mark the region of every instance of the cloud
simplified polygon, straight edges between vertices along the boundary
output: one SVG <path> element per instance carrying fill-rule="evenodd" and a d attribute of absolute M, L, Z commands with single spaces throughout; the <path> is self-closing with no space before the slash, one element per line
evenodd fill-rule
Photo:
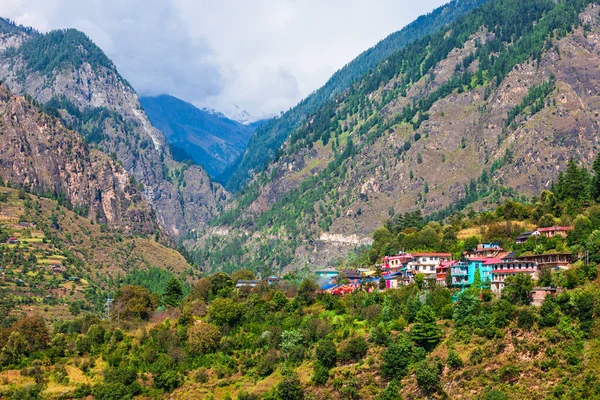
<path fill-rule="evenodd" d="M 226 113 L 232 111 L 235 103 L 257 117 L 274 114 L 287 109 L 326 82 L 332 73 L 383 38 L 425 13 L 442 4 L 445 0 L 423 0 L 417 3 L 408 0 L 117 0 L 0 0 L 0 15 L 43 31 L 71 27 L 84 31 L 112 58 L 121 73 L 141 95 L 171 94 L 198 105 L 216 108 Z"/>

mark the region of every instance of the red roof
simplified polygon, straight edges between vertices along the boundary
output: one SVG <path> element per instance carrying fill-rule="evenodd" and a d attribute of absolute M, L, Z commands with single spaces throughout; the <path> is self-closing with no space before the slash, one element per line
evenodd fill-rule
<path fill-rule="evenodd" d="M 537 232 L 545 232 L 564 231 L 569 231 L 574 230 L 574 227 L 572 226 L 556 226 L 554 227 L 538 228 Z"/>
<path fill-rule="evenodd" d="M 499 258 L 489 258 L 484 260 L 484 264 L 488 265 L 493 264 L 497 264 L 504 263 L 503 259 Z"/>
<path fill-rule="evenodd" d="M 453 255 L 450 253 L 442 253 L 428 252 L 424 252 L 422 253 L 413 253 L 413 257 L 421 257 L 425 256 L 426 257 L 450 257 Z"/>

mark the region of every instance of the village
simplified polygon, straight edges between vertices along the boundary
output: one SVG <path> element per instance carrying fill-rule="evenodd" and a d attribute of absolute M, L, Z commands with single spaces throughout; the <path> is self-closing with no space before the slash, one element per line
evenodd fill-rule
<path fill-rule="evenodd" d="M 323 292 L 342 296 L 357 290 L 387 290 L 414 283 L 450 287 L 460 292 L 472 286 L 478 273 L 480 281 L 496 295 L 500 295 L 507 277 L 522 274 L 529 275 L 533 281 L 537 281 L 541 271 L 546 269 L 552 271 L 567 270 L 575 260 L 570 252 L 550 252 L 543 254 L 524 254 L 516 257 L 515 252 L 506 250 L 496 243 L 479 243 L 476 248 L 463 252 L 461 259 L 454 259 L 452 253 L 440 252 L 415 252 L 411 253 L 401 252 L 399 254 L 383 257 L 381 263 L 372 268 L 364 268 L 353 270 L 322 269 L 314 272 Z M 574 228 L 570 226 L 556 226 L 540 228 L 523 233 L 516 240 L 516 245 L 522 245 L 530 238 L 542 236 L 548 238 L 559 237 L 566 238 Z M 533 305 L 540 305 L 547 294 L 556 295 L 562 289 L 554 287 L 534 287 L 530 297 Z"/>

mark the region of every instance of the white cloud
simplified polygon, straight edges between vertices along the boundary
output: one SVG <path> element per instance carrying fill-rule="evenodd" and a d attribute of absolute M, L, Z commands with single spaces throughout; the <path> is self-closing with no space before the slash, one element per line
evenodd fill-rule
<path fill-rule="evenodd" d="M 265 116 L 287 109 L 326 82 L 333 72 L 389 34 L 400 29 L 418 16 L 442 4 L 445 0 L 423 0 L 417 3 L 408 0 L 142 0 L 0 0 L 0 15 L 43 31 L 71 27 L 84 31 L 113 59 L 122 75 L 127 78 L 141 95 L 168 93 L 198 105 L 212 107 L 226 112 L 231 111 L 234 103 L 256 116 Z"/>

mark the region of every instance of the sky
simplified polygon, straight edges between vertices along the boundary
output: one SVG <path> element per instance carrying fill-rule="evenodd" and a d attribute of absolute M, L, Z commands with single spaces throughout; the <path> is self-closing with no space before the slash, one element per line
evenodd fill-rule
<path fill-rule="evenodd" d="M 0 0 L 0 15 L 44 32 L 60 28 L 76 28 L 86 33 L 115 63 L 119 71 L 133 86 L 140 96 L 170 94 L 201 107 L 209 107 L 235 117 L 236 106 L 257 118 L 271 116 L 288 109 L 325 83 L 332 74 L 362 52 L 423 14 L 443 4 L 446 0 L 296 0 Z"/>

